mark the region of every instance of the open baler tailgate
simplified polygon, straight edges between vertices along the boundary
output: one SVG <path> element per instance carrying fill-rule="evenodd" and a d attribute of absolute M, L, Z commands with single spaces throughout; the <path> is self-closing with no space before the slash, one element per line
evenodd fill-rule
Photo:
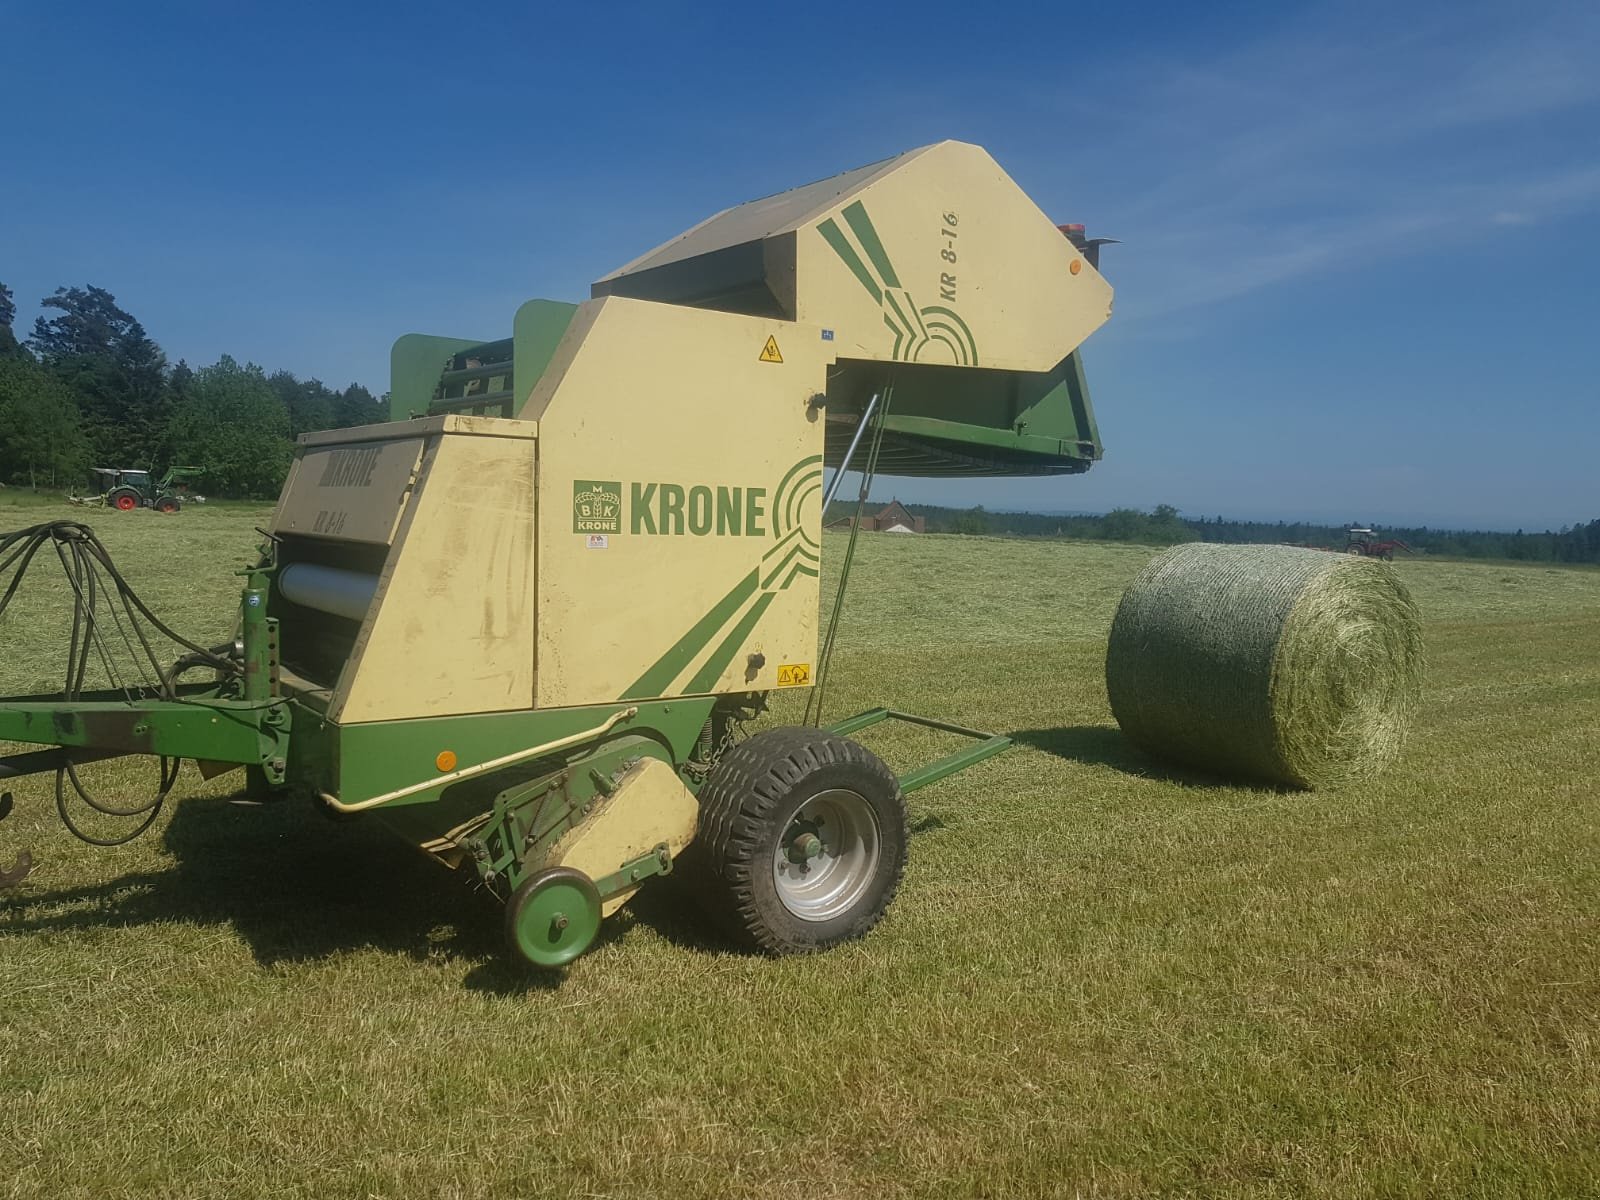
<path fill-rule="evenodd" d="M 872 395 L 893 386 L 879 462 L 879 472 L 904 475 L 1037 475 L 1081 472 L 1100 457 L 1100 444 L 1077 347 L 1111 314 L 1112 290 L 1088 259 L 979 147 L 947 141 L 727 210 L 595 283 L 594 296 L 619 296 L 795 321 L 832 343 L 836 361 L 828 376 L 826 464 L 837 466 Z"/>
<path fill-rule="evenodd" d="M 931 476 L 1067 474 L 1085 471 L 1102 453 L 1078 348 L 1110 315 L 1113 291 L 1092 263 L 978 146 L 945 141 L 724 211 L 594 283 L 591 305 L 615 298 L 771 320 L 780 361 L 797 339 L 819 342 L 827 366 L 824 465 L 838 467 L 872 396 L 892 387 L 879 462 L 880 473 Z M 461 339 L 408 335 L 395 345 L 392 401 L 395 418 L 451 412 L 535 418 L 551 385 L 549 368 L 573 352 L 586 327 L 571 305 L 536 299 L 518 311 L 511 339 Z"/>

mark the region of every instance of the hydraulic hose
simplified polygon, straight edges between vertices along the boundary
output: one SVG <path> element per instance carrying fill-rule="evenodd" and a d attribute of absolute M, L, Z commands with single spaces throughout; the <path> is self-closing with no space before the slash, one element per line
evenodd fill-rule
<path fill-rule="evenodd" d="M 0 593 L 0 619 L 4 615 L 39 553 L 47 544 L 54 552 L 73 592 L 74 602 L 62 698 L 68 702 L 81 698 L 92 660 L 97 656 L 115 682 L 114 659 L 100 625 L 103 611 L 130 657 L 146 665 L 155 685 L 142 683 L 127 692 L 152 690 L 163 699 L 176 699 L 176 681 L 185 671 L 203 666 L 233 675 L 242 667 L 232 656 L 232 643 L 208 649 L 178 634 L 156 616 L 116 567 L 107 550 L 89 526 L 73 521 L 46 522 L 0 536 L 0 578 L 11 572 L 9 581 Z M 99 800 L 84 787 L 70 755 L 57 767 L 55 789 L 58 813 L 67 829 L 82 841 L 101 846 L 119 845 L 138 837 L 156 820 L 178 776 L 182 760 L 160 757 L 157 794 L 149 801 L 123 806 Z M 68 808 L 68 786 L 88 807 L 108 816 L 144 818 L 129 833 L 109 838 L 93 835 L 75 823 Z M 144 625 L 186 651 L 169 668 L 162 665 Z"/>

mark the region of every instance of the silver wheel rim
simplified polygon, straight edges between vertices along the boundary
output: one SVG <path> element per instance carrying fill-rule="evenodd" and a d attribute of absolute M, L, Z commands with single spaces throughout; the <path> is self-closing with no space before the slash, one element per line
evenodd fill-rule
<path fill-rule="evenodd" d="M 773 870 L 777 894 L 784 907 L 797 918 L 816 922 L 827 921 L 848 912 L 869 889 L 877 871 L 881 850 L 880 828 L 876 814 L 865 798 L 852 790 L 838 789 L 821 792 L 805 801 L 794 814 L 774 849 Z"/>

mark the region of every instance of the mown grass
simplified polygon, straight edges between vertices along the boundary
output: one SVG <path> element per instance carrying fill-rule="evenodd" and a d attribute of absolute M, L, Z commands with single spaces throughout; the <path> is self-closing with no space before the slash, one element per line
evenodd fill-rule
<path fill-rule="evenodd" d="M 57 828 L 45 785 L 25 780 L 0 847 L 33 846 L 41 865 L 0 907 L 0 1190 L 13 1196 L 712 1196 L 1585 1195 L 1600 1190 L 1599 944 L 1600 940 L 1600 572 L 1410 561 L 1397 564 L 1428 619 L 1430 677 L 1420 720 L 1402 763 L 1376 781 L 1345 793 L 1305 794 L 1244 787 L 1166 769 L 1129 751 L 1109 719 L 1101 674 L 1104 640 L 1119 592 L 1152 552 L 1108 545 L 864 536 L 826 707 L 833 717 L 882 702 L 1018 735 L 1018 749 L 910 798 L 916 832 L 902 896 L 870 939 L 822 957 L 773 961 L 728 952 L 669 883 L 643 895 L 563 978 L 528 979 L 501 954 L 497 911 L 373 825 L 329 822 L 297 805 L 244 808 L 226 803 L 230 782 L 184 774 L 181 800 L 143 842 L 109 852 L 78 845 Z M 193 510 L 176 517 L 97 515 L 96 526 L 152 604 L 197 639 L 225 635 L 259 511 Z M 50 646 L 37 623 L 0 642 L 0 674 L 55 678 L 32 659 Z M 951 745 L 939 736 L 889 730 L 871 743 L 900 767 Z M 100 779 L 135 784 L 108 764 Z"/>

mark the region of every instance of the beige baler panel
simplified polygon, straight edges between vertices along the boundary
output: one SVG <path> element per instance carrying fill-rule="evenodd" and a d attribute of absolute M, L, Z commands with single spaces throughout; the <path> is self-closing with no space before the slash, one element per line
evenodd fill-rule
<path fill-rule="evenodd" d="M 797 235 L 797 320 L 835 328 L 842 356 L 1029 371 L 1050 371 L 1110 317 L 1113 289 L 981 147 L 947 141 L 905 156 L 901 167 L 881 175 Z"/>
<path fill-rule="evenodd" d="M 597 281 L 596 293 L 627 294 L 628 280 L 674 273 L 690 305 L 698 259 L 710 278 L 734 248 L 760 243 L 767 266 L 765 283 L 780 306 L 798 321 L 833 331 L 838 357 L 1033 371 L 1050 371 L 1107 320 L 1112 307 L 1112 288 L 982 147 L 948 140 L 727 210 Z"/>
<path fill-rule="evenodd" d="M 645 757 L 625 772 L 614 793 L 603 800 L 595 812 L 561 838 L 552 851 L 547 865 L 573 867 L 598 880 L 664 843 L 675 859 L 695 837 L 699 810 L 697 801 L 668 762 Z M 623 906 L 637 890 L 637 886 L 603 901 L 602 913 L 607 917 Z"/>
<path fill-rule="evenodd" d="M 334 720 L 352 722 L 529 709 L 534 703 L 536 425 L 507 422 L 493 423 L 519 436 L 480 436 L 450 431 L 431 439 L 416 489 L 335 699 Z"/>
<path fill-rule="evenodd" d="M 522 415 L 538 419 L 540 432 L 539 707 L 596 704 L 625 698 L 768 689 L 806 679 L 816 654 L 823 413 L 809 401 L 823 391 L 833 346 L 814 326 L 613 297 L 583 304 Z"/>
<path fill-rule="evenodd" d="M 416 436 L 351 444 L 302 447 L 270 527 L 274 534 L 296 534 L 383 545 L 391 543 L 424 443 Z"/>

